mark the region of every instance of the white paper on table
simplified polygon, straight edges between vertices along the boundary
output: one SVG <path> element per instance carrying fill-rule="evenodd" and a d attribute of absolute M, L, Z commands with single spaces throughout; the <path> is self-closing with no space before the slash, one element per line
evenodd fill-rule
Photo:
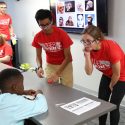
<path fill-rule="evenodd" d="M 66 104 L 61 106 L 60 107 L 64 109 L 77 115 L 81 115 L 81 114 L 91 110 L 100 105 L 101 103 L 102 102 L 98 102 L 94 100 L 84 97 L 82 98 L 77 100 Z"/>

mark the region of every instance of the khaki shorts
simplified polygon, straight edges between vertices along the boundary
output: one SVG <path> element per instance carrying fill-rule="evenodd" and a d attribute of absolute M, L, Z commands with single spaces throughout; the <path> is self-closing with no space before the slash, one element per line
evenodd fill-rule
<path fill-rule="evenodd" d="M 73 87 L 73 71 L 72 62 L 70 62 L 65 68 L 61 74 L 61 83 L 66 86 L 71 87 Z M 55 65 L 46 63 L 48 64 L 46 64 L 45 73 L 46 77 L 49 78 L 53 72 L 54 72 L 58 69 L 60 65 Z"/>

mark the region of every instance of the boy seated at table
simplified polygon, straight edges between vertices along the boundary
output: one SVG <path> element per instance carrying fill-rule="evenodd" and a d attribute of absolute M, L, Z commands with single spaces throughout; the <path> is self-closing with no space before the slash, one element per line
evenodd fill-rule
<path fill-rule="evenodd" d="M 41 114 L 47 111 L 48 109 L 47 103 L 44 95 L 43 95 L 41 90 L 36 91 L 34 90 L 24 90 L 23 79 L 24 79 L 23 76 L 19 70 L 10 68 L 9 68 L 2 70 L 0 73 L 0 91 L 1 89 L 0 98 L 0 124 L 3 125 L 24 125 L 24 120 L 31 117 L 35 116 L 39 114 Z M 26 95 L 31 95 L 35 97 L 34 100 L 30 100 L 23 96 Z"/>
<path fill-rule="evenodd" d="M 0 34 L 0 63 L 2 63 L 12 66 L 12 62 L 13 52 L 11 45 L 9 44 L 8 43 L 5 39 L 3 35 L 4 34 Z"/>

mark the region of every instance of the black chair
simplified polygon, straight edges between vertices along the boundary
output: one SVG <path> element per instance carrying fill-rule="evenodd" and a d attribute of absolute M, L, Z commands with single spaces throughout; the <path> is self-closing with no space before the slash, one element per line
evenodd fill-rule
<path fill-rule="evenodd" d="M 17 42 L 14 46 L 11 41 L 11 45 L 13 50 L 13 56 L 12 63 L 14 67 L 19 68 L 20 64 L 19 62 L 19 58 L 18 45 L 18 39 Z"/>
<path fill-rule="evenodd" d="M 25 119 L 24 125 L 38 125 L 36 124 L 32 121 L 33 120 L 28 119 Z"/>

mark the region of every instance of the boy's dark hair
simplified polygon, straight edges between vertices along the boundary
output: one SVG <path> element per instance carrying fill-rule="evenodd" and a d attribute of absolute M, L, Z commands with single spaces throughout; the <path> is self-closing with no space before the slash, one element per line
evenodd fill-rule
<path fill-rule="evenodd" d="M 49 20 L 52 21 L 52 14 L 50 10 L 45 9 L 41 9 L 37 11 L 35 17 L 35 18 L 38 24 L 38 20 L 43 20 L 47 18 L 51 19 Z"/>
<path fill-rule="evenodd" d="M 0 73 L 0 88 L 2 91 L 5 87 L 6 89 L 6 86 L 12 83 L 16 83 L 18 81 L 23 80 L 23 76 L 19 70 L 11 68 L 9 68 L 2 70 Z"/>
<path fill-rule="evenodd" d="M 0 4 L 6 4 L 4 1 L 0 1 Z"/>

